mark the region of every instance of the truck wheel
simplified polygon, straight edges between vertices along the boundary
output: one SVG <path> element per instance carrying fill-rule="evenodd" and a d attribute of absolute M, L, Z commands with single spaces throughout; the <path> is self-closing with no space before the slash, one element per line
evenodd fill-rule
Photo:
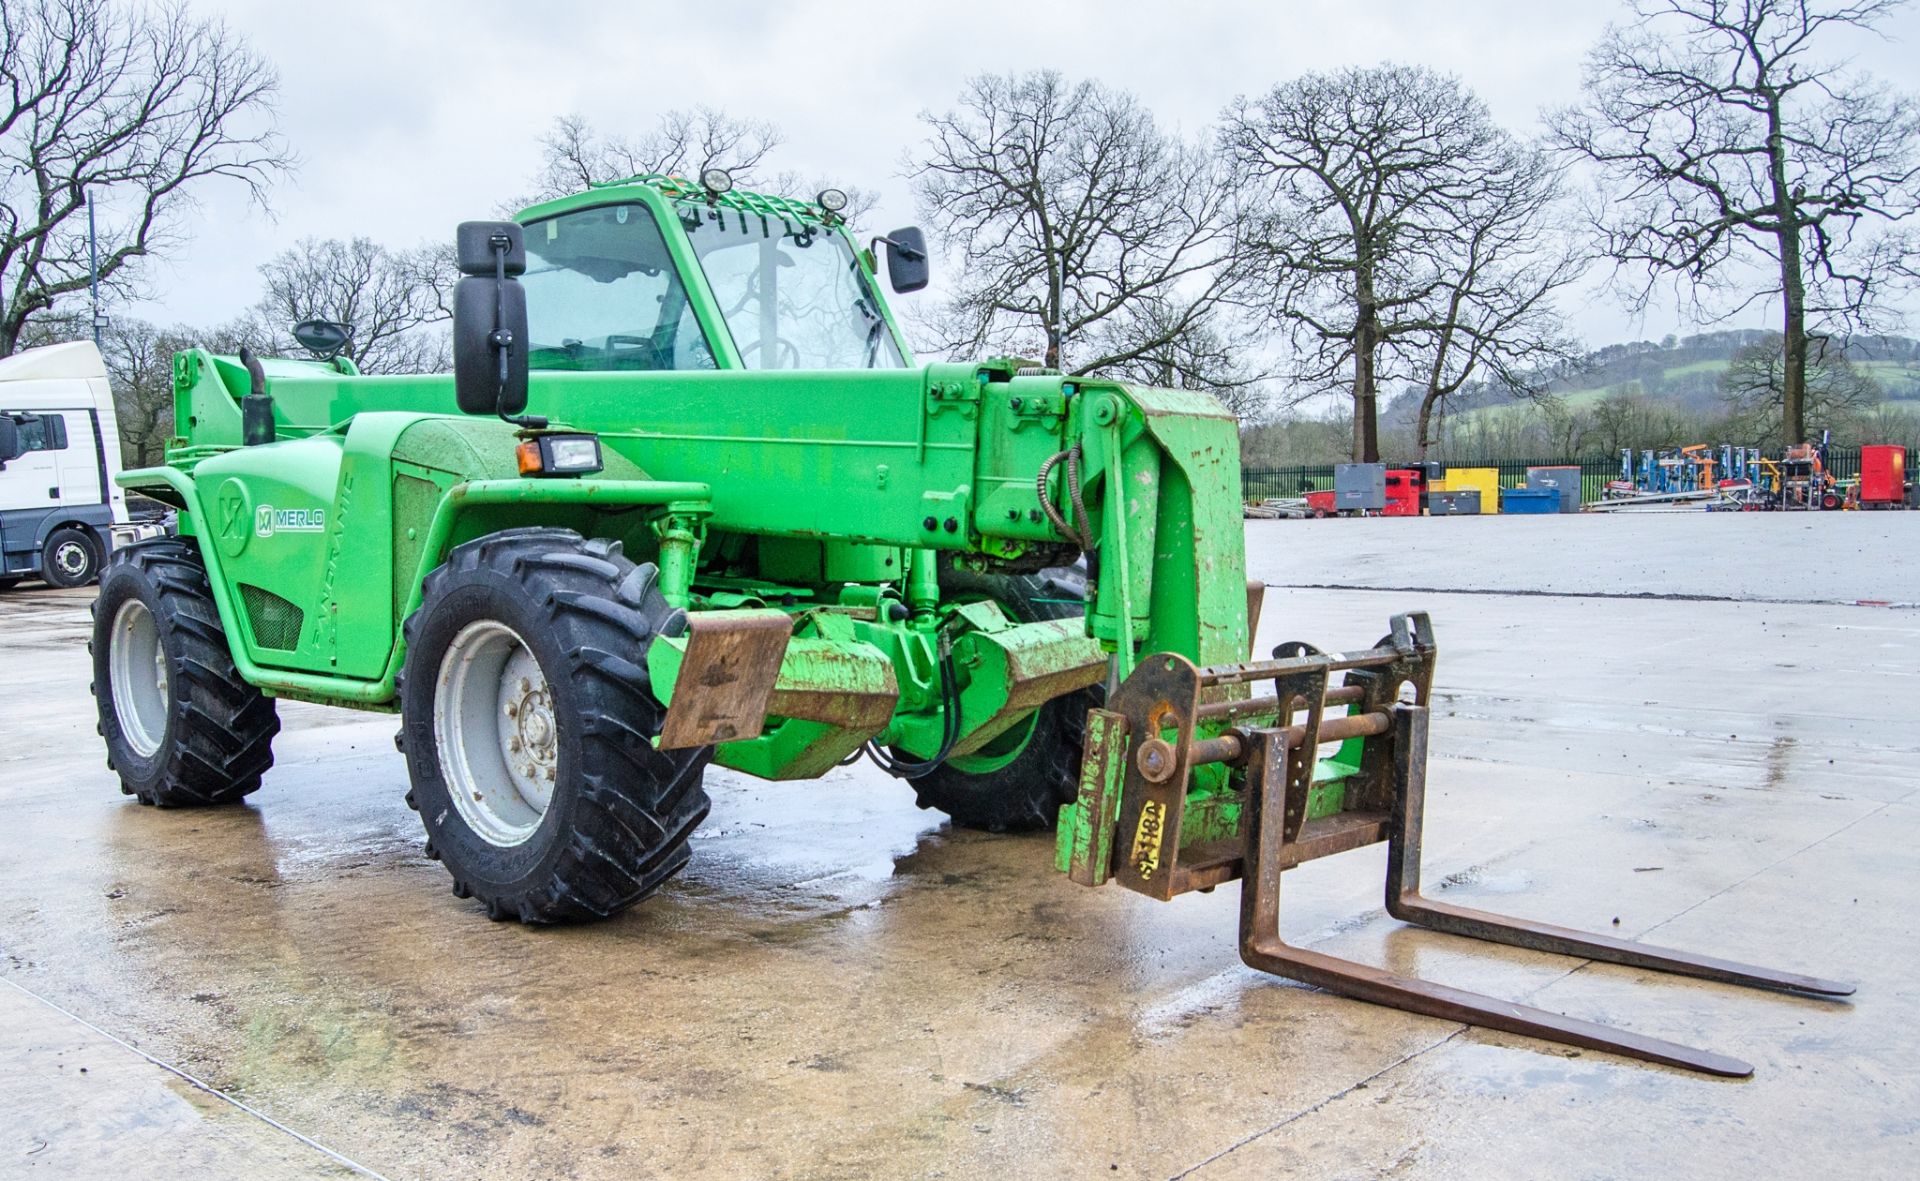
<path fill-rule="evenodd" d="M 150 806 L 179 807 L 234 803 L 257 789 L 272 760 L 271 743 L 280 726 L 273 701 L 239 677 L 198 554 L 188 543 L 162 538 L 117 550 L 102 577 L 90 645 L 100 732 L 106 743 L 109 768 L 119 772 L 123 792 Z"/>
<path fill-rule="evenodd" d="M 644 654 L 653 636 L 684 631 L 686 614 L 670 606 L 655 587 L 656 568 L 627 561 L 616 542 L 584 539 L 568 529 L 528 528 L 503 531 L 457 547 L 425 581 L 422 606 L 406 622 L 407 649 L 401 691 L 402 735 L 412 786 L 408 801 L 421 813 L 429 853 L 451 872 L 455 896 L 477 898 L 492 918 L 547 923 L 608 917 L 647 896 L 687 863 L 689 838 L 710 807 L 701 782 L 712 747 L 661 752 L 652 745 L 665 716 L 651 689 Z"/>
<path fill-rule="evenodd" d="M 1075 799 L 1087 711 L 1104 703 L 1104 686 L 1095 686 L 1054 699 L 979 751 L 952 759 L 914 781 L 918 807 L 939 809 L 960 827 L 1002 832 L 1052 828 L 1061 805 Z M 988 575 L 950 569 L 941 571 L 942 590 L 956 598 L 991 598 L 1019 622 L 1083 617 L 1087 578 L 1082 567 L 1060 567 L 1031 576 Z"/>
<path fill-rule="evenodd" d="M 42 552 L 42 576 L 47 583 L 57 588 L 76 588 L 91 582 L 99 573 L 100 560 L 97 542 L 83 530 L 71 526 L 54 530 L 48 539 Z"/>

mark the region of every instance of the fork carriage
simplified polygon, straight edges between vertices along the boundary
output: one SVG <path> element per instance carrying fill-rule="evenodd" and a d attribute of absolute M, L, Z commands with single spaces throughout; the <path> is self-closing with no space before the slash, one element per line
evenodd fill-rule
<path fill-rule="evenodd" d="M 1281 644 L 1269 660 L 1201 668 L 1173 653 L 1146 657 L 1101 709 L 1090 711 L 1078 799 L 1063 810 L 1057 859 L 1074 881 L 1090 886 L 1110 880 L 1160 900 L 1241 880 L 1240 952 L 1248 966 L 1355 998 L 1431 1016 L 1728 1077 L 1748 1077 L 1753 1067 L 1738 1059 L 1389 972 L 1288 944 L 1279 929 L 1282 872 L 1304 862 L 1384 842 L 1388 847 L 1385 906 L 1394 918 L 1434 930 L 1536 950 L 1738 984 L 1829 997 L 1849 996 L 1852 985 L 1727 961 L 1434 901 L 1421 894 L 1420 861 L 1428 747 L 1429 704 L 1437 649 L 1426 613 L 1395 615 L 1388 635 L 1366 652 L 1327 653 L 1301 642 Z M 1249 594 L 1250 614 L 1258 618 L 1258 588 Z"/>

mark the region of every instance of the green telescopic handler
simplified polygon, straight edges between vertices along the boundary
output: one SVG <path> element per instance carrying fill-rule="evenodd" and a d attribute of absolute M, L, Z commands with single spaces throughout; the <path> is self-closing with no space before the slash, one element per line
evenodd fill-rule
<path fill-rule="evenodd" d="M 930 251 L 917 228 L 857 240 L 834 190 L 808 202 L 739 191 L 717 170 L 697 179 L 640 175 L 457 230 L 452 375 L 372 377 L 354 367 L 348 327 L 311 321 L 295 328 L 308 359 L 177 354 L 175 435 L 163 466 L 123 473 L 120 483 L 178 509 L 179 534 L 118 550 L 101 580 L 91 653 L 108 763 L 139 802 L 166 807 L 232 803 L 254 791 L 271 764 L 279 699 L 397 713 L 413 806 L 457 893 L 494 918 L 549 923 L 605 918 L 643 899 L 687 863 L 710 763 L 769 780 L 810 779 L 864 756 L 960 824 L 997 831 L 1054 827 L 1058 869 L 1081 885 L 1118 884 L 1160 900 L 1240 880 L 1242 958 L 1265 971 L 1397 1008 L 1723 1075 L 1751 1073 L 1736 1059 L 1376 970 L 1280 941 L 1280 875 L 1294 864 L 1377 843 L 1388 844 L 1387 907 L 1396 918 L 1455 934 L 1734 983 L 1836 997 L 1850 986 L 1445 905 L 1420 895 L 1419 855 L 1435 636 L 1424 614 L 1399 615 L 1372 649 L 1331 653 L 1299 642 L 1250 658 L 1261 593 L 1246 577 L 1236 421 L 1208 395 L 1044 370 L 1015 360 L 915 364 L 877 279 L 904 293 L 928 284 Z"/>

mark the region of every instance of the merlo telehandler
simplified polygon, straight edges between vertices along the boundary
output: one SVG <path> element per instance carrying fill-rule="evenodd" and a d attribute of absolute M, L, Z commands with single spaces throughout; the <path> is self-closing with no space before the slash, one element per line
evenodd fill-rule
<path fill-rule="evenodd" d="M 544 923 L 607 917 L 641 900 L 687 863 L 709 762 L 769 780 L 811 779 L 864 754 L 957 823 L 1001 831 L 1056 826 L 1058 868 L 1089 886 L 1112 880 L 1159 899 L 1242 880 L 1242 956 L 1258 968 L 1387 1005 L 1725 1075 L 1749 1073 L 1737 1060 L 1376 970 L 1282 943 L 1276 915 L 1282 869 L 1383 840 L 1391 846 L 1387 906 L 1400 919 L 1484 939 L 1740 983 L 1834 996 L 1850 987 L 1432 903 L 1419 894 L 1418 855 L 1435 640 L 1425 615 L 1402 615 L 1373 649 L 1332 654 L 1298 643 L 1249 659 L 1261 589 L 1246 580 L 1236 421 L 1208 395 L 1047 371 L 1010 360 L 915 364 L 877 282 L 879 250 L 896 293 L 927 285 L 929 248 L 917 228 L 859 242 L 831 189 L 811 202 L 742 192 L 718 170 L 698 179 L 640 176 L 457 229 L 451 376 L 362 376 L 347 356 L 348 328 L 312 321 L 295 330 L 311 359 L 176 355 L 176 434 L 163 466 L 123 473 L 121 483 L 178 509 L 179 535 L 119 550 L 101 580 L 92 648 L 101 731 L 125 792 L 155 806 L 217 805 L 247 796 L 271 764 L 278 698 L 394 712 L 427 851 L 492 918 Z"/>

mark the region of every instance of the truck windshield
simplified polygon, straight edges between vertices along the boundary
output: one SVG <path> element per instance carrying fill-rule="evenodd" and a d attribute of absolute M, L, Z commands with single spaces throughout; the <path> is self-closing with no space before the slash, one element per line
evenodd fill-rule
<path fill-rule="evenodd" d="M 879 301 L 845 236 L 830 229 L 722 207 L 682 204 L 679 213 L 743 362 L 752 369 L 861 369 L 902 367 L 905 362 L 881 311 Z"/>
<path fill-rule="evenodd" d="M 714 369 L 716 365 L 654 217 L 643 204 L 619 204 L 582 210 L 530 223 L 524 231 L 529 263 L 521 281 L 527 292 L 531 368 L 575 370 L 665 370 Z"/>

